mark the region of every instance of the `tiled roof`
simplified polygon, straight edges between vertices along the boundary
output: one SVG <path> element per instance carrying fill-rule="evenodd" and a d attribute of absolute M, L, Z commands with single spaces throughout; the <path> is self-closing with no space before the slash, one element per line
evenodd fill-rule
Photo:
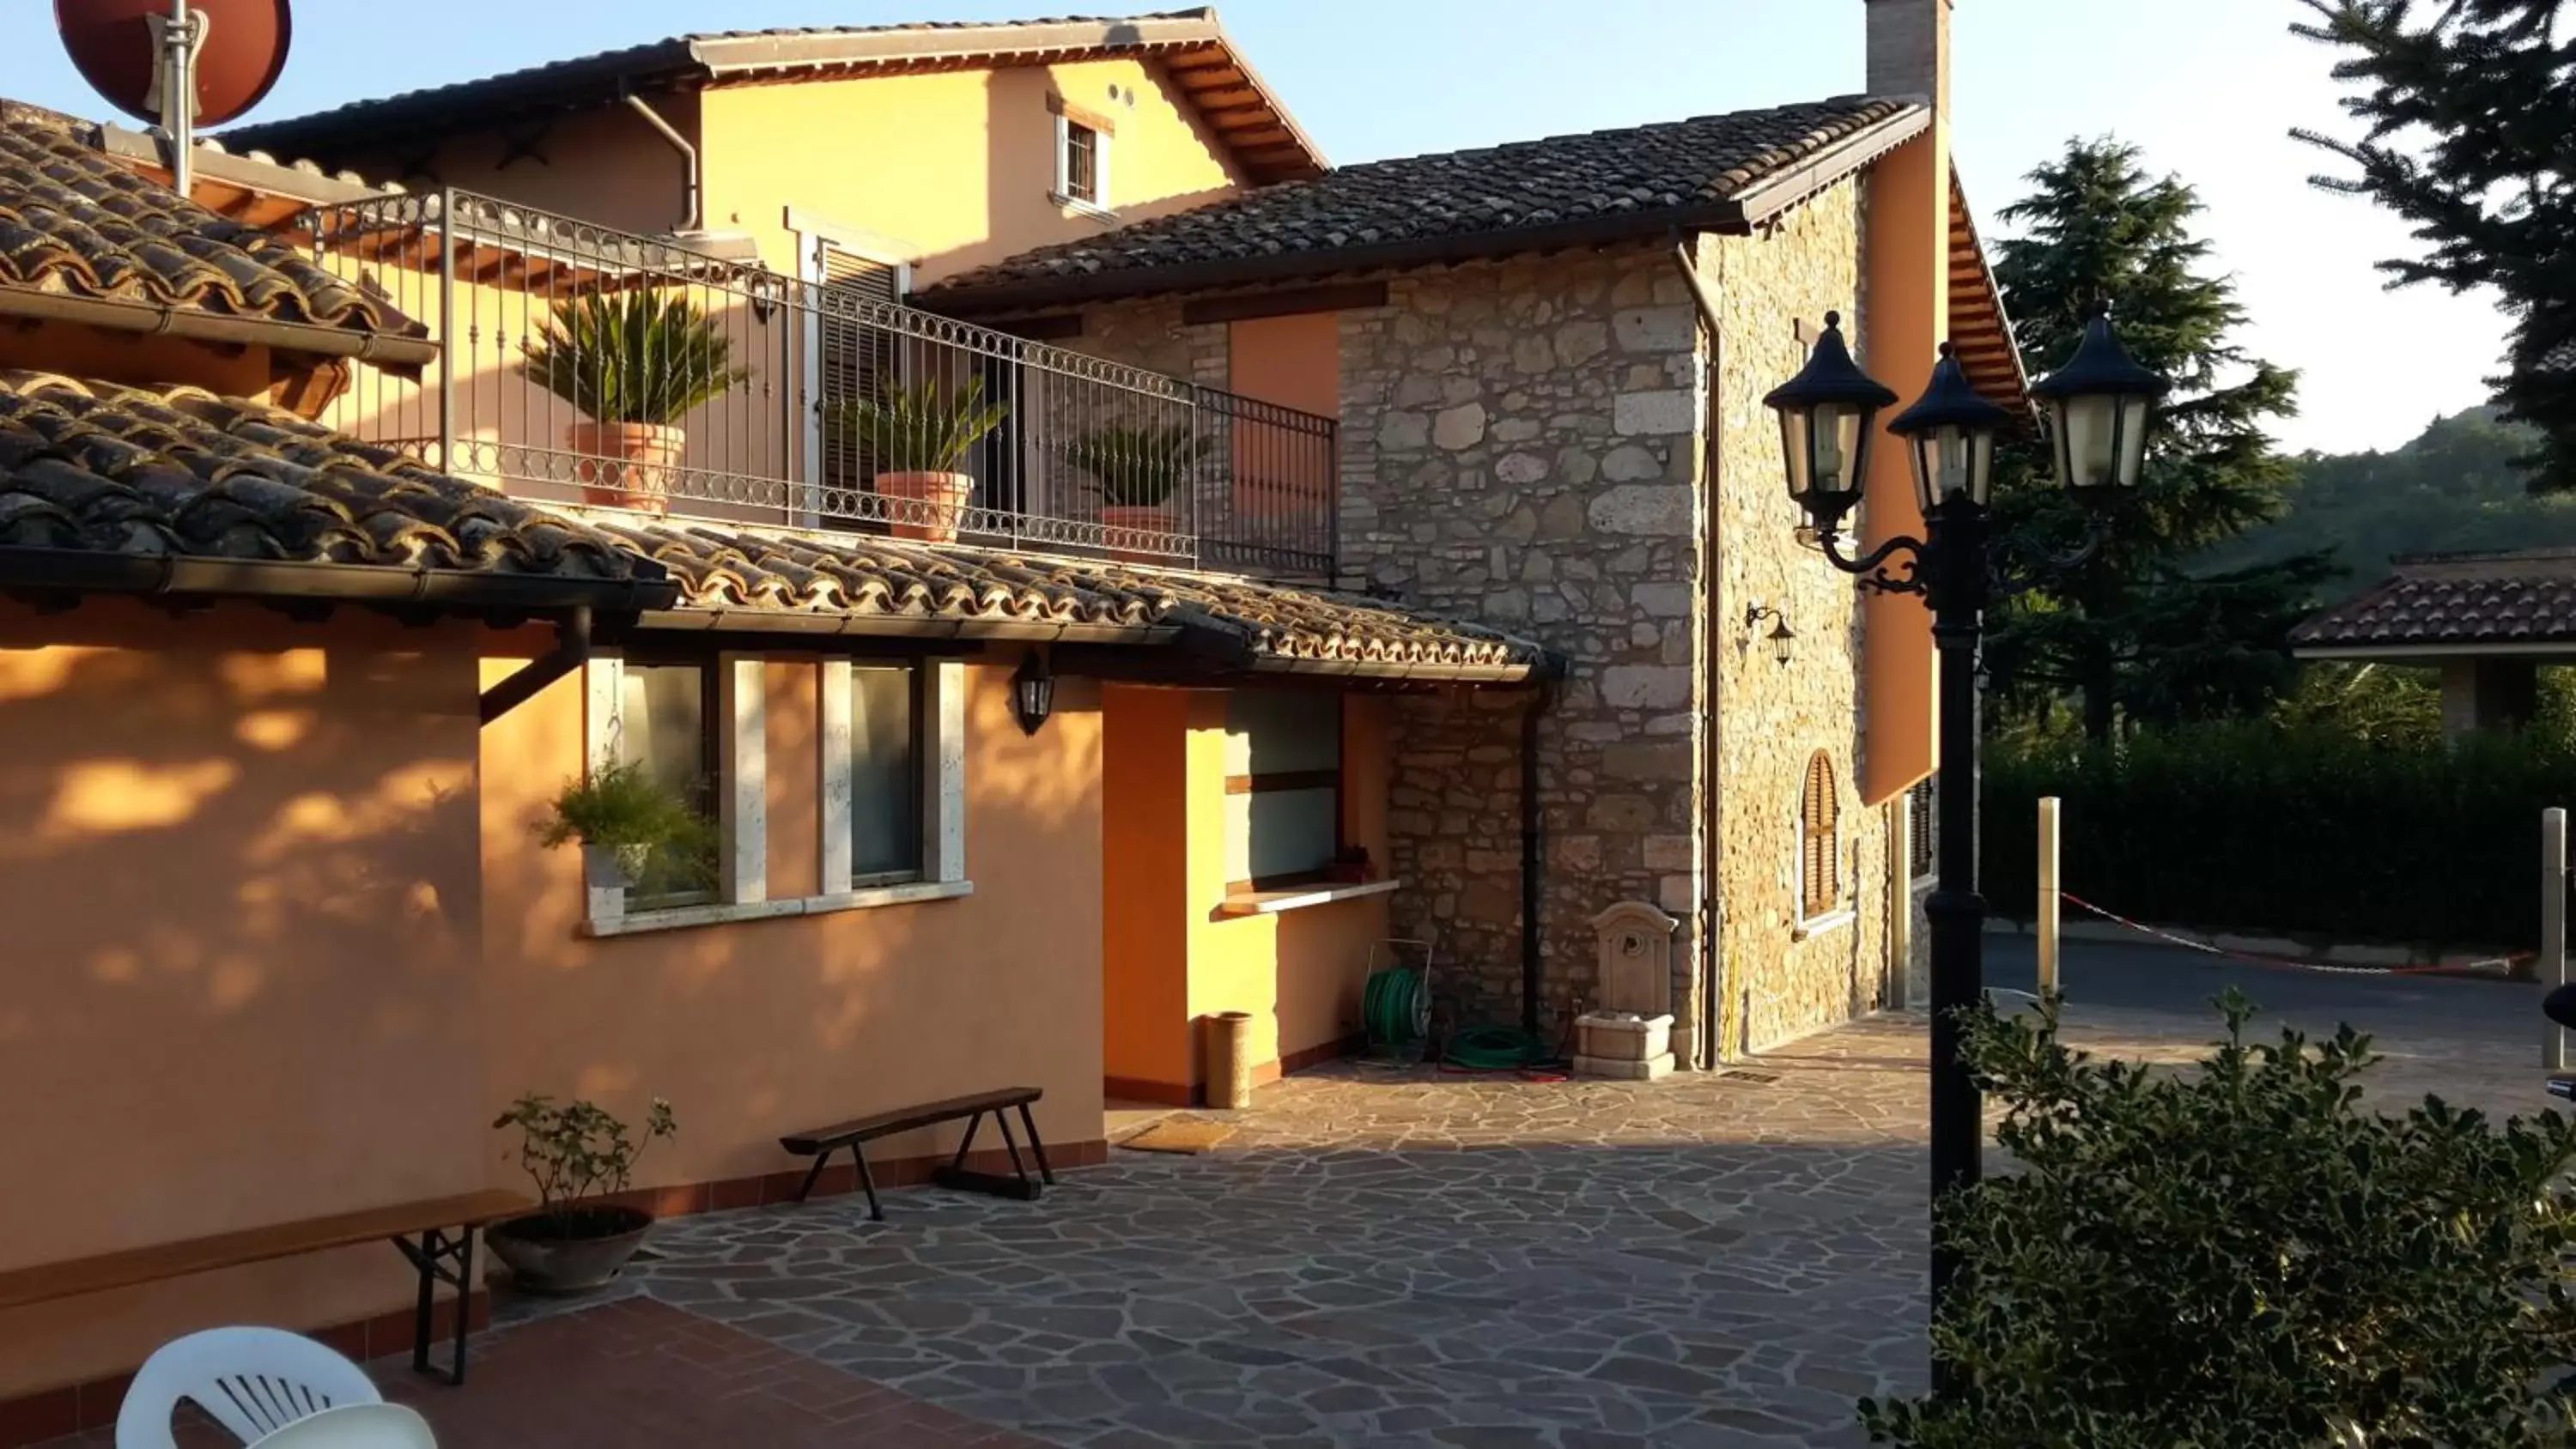
<path fill-rule="evenodd" d="M 1222 662 L 1243 667 L 1433 677 L 1518 678 L 1544 666 L 1545 651 L 1527 641 L 1383 600 L 1240 577 L 943 546 L 866 535 L 744 528 L 714 522 L 580 511 L 583 517 L 666 567 L 681 587 L 680 614 L 733 611 L 821 618 L 844 616 L 880 625 L 960 623 L 1065 627 L 1097 635 L 1164 632 Z"/>
<path fill-rule="evenodd" d="M 1848 139 L 1921 113 L 1919 107 L 1897 99 L 1845 98 L 1341 167 L 1315 179 L 1265 188 L 1075 241 L 1043 247 L 941 281 L 923 292 L 932 306 L 980 302 L 979 294 L 1108 295 L 1259 275 L 1317 275 L 1345 267 L 1398 264 L 1415 251 L 1428 261 L 1542 245 L 1571 228 L 1648 235 L 1672 224 L 1714 224 L 1753 193 Z"/>
<path fill-rule="evenodd" d="M 404 569 L 618 583 L 659 581 L 663 572 L 597 530 L 436 471 L 390 449 L 360 442 L 280 409 L 187 387 L 148 389 L 0 368 L 0 547 L 156 558 L 392 566 Z"/>
<path fill-rule="evenodd" d="M 2566 644 L 2576 653 L 2576 550 L 2549 549 L 2511 552 L 2410 556 L 2395 560 L 2397 573 L 2356 597 L 2313 616 L 2291 632 L 2292 647 L 2302 653 L 2389 651 L 2434 652 L 2445 646 Z"/>
<path fill-rule="evenodd" d="M 165 186 L 135 174 L 66 128 L 64 119 L 11 104 L 0 110 L 0 288 L 171 308 L 216 316 L 293 324 L 358 334 L 426 338 L 426 328 L 318 266 L 284 238 L 220 216 Z"/>
<path fill-rule="evenodd" d="M 1002 21 L 962 21 L 700 32 L 584 55 L 478 79 L 363 100 L 304 116 L 231 128 L 226 141 L 305 155 L 331 155 L 349 146 L 370 147 L 420 131 L 439 132 L 552 111 L 607 104 L 638 90 L 816 74 L 1052 62 L 1101 54 L 1152 54 L 1166 66 L 1177 89 L 1203 107 L 1202 117 L 1255 183 L 1316 174 L 1328 163 L 1226 37 L 1211 6 L 1122 16 L 1076 15 Z"/>

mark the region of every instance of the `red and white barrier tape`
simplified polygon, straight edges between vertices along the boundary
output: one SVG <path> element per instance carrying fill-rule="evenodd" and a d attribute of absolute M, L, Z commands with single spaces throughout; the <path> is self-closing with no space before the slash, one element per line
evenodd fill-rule
<path fill-rule="evenodd" d="M 2516 953 L 2510 956 L 2487 958 L 2460 965 L 2364 966 L 2305 960 L 2232 950 L 2131 920 L 2090 902 L 2071 892 L 2059 891 L 2061 899 L 2110 922 L 2152 938 L 2206 954 L 2235 959 L 2262 966 L 2331 973 L 2381 975 L 2440 974 L 2459 975 L 2465 971 L 2500 968 L 2508 973 L 2516 962 L 2536 958 L 2537 952 Z"/>

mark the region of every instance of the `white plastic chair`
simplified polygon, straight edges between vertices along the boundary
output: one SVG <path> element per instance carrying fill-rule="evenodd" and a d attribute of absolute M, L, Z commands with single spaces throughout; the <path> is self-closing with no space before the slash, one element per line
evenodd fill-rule
<path fill-rule="evenodd" d="M 172 1415 L 181 1400 L 190 1401 L 246 1445 L 260 1442 L 290 1424 L 338 1406 L 382 1403 L 380 1391 L 360 1368 L 326 1346 L 294 1333 L 270 1327 L 240 1326 L 205 1330 L 173 1340 L 154 1352 L 138 1372 L 125 1396 L 117 1422 L 115 1449 L 175 1449 Z"/>
<path fill-rule="evenodd" d="M 435 1439 L 425 1418 L 406 1406 L 388 1403 L 372 1403 L 335 1406 L 294 1422 L 253 1444 L 252 1449 L 436 1449 Z"/>

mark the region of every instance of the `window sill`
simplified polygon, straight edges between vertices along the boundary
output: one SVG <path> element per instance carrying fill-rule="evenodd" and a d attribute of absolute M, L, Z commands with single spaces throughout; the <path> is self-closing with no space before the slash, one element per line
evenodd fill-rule
<path fill-rule="evenodd" d="M 601 938 L 786 917 L 829 914 L 842 911 L 959 898 L 971 895 L 974 886 L 969 881 L 934 881 L 868 887 L 847 892 L 756 903 L 716 904 L 639 913 L 610 920 L 585 922 L 578 930 L 584 936 Z"/>
<path fill-rule="evenodd" d="M 1217 908 L 1217 914 L 1230 917 L 1265 915 L 1392 893 L 1403 885 L 1402 880 L 1389 879 L 1362 883 L 1313 885 L 1229 895 Z"/>
<path fill-rule="evenodd" d="M 1084 216 L 1106 225 L 1115 225 L 1121 220 L 1117 211 L 1050 190 L 1048 199 L 1069 214 Z"/>
<path fill-rule="evenodd" d="M 1806 940 L 1829 933 L 1854 923 L 1857 917 L 1856 909 L 1844 908 L 1819 917 L 1797 922 L 1793 929 L 1792 938 L 1793 942 Z"/>

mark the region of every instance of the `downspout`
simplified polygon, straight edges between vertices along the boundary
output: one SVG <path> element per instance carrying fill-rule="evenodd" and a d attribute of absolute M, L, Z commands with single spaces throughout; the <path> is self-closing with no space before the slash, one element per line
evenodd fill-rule
<path fill-rule="evenodd" d="M 1543 902 L 1543 815 L 1540 804 L 1539 738 L 1541 717 L 1553 704 L 1556 691 L 1552 681 L 1534 691 L 1522 715 L 1520 749 L 1522 1026 L 1534 1039 L 1539 1031 L 1543 976 L 1541 925 Z"/>
<path fill-rule="evenodd" d="M 1721 674 L 1721 631 L 1726 615 L 1721 606 L 1717 509 L 1711 508 L 1705 567 L 1704 675 L 1708 691 L 1701 763 L 1705 803 L 1697 823 L 1703 837 L 1703 915 L 1697 971 L 1704 988 L 1694 1039 L 1694 1061 L 1683 1066 L 1714 1068 L 1725 1056 L 1726 1045 L 1721 1039 L 1725 986 L 1721 945 L 1723 904 L 1719 888 L 1722 841 L 1718 784 L 1721 759 L 1721 725 L 1717 694 Z M 1718 418 L 1717 390 L 1722 382 L 1723 345 L 1717 296 L 1696 265 L 1691 236 L 1675 235 L 1673 258 L 1689 287 L 1707 337 L 1707 358 L 1704 391 L 1710 402 L 1703 410 L 1705 491 L 1714 499 L 1721 484 L 1722 432 Z"/>
<path fill-rule="evenodd" d="M 703 229 L 701 160 L 697 147 L 639 96 L 629 93 L 623 97 L 624 103 L 650 125 L 682 158 L 685 170 L 683 216 L 674 229 L 674 233 L 692 233 Z"/>

